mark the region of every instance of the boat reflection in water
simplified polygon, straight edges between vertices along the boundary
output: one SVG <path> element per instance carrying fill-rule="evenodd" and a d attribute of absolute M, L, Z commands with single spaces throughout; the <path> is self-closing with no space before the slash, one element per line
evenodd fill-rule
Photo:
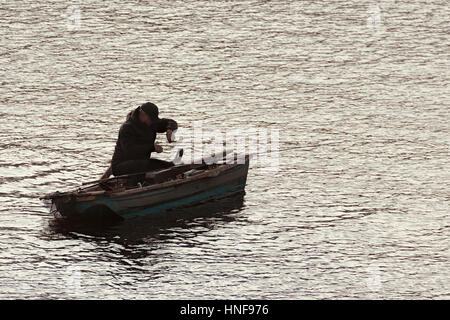
<path fill-rule="evenodd" d="M 118 220 L 113 218 L 108 220 L 103 219 L 78 220 L 63 218 L 56 218 L 50 221 L 50 228 L 53 233 L 62 234 L 71 238 L 83 238 L 85 235 L 92 239 L 111 240 L 115 242 L 126 243 L 140 242 L 148 238 L 163 239 L 178 237 L 191 237 L 217 227 L 222 224 L 234 221 L 238 218 L 237 214 L 245 207 L 244 202 L 245 191 L 231 196 L 187 207 L 172 209 L 150 215 L 128 220 Z"/>

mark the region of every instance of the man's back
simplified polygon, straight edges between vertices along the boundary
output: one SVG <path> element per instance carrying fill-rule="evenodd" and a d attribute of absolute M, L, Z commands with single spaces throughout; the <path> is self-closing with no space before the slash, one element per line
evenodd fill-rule
<path fill-rule="evenodd" d="M 157 117 L 158 111 L 156 105 L 156 116 L 151 121 L 150 125 L 143 122 L 141 113 L 144 112 L 141 106 L 128 113 L 126 120 L 121 126 L 115 148 L 115 151 L 111 162 L 112 174 L 117 175 L 142 171 L 158 166 L 167 167 L 168 164 L 151 161 L 156 159 L 150 159 L 151 153 L 155 151 L 162 152 L 162 148 L 155 143 L 157 133 L 167 132 L 169 141 L 169 134 L 178 128 L 177 122 L 171 119 L 161 119 Z"/>

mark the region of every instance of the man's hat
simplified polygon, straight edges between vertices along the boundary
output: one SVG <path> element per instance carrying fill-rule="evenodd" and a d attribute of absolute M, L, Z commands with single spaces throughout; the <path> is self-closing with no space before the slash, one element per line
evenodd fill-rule
<path fill-rule="evenodd" d="M 140 109 L 146 113 L 150 118 L 152 121 L 159 120 L 158 116 L 159 112 L 158 107 L 154 104 L 150 102 L 148 102 L 141 105 Z"/>

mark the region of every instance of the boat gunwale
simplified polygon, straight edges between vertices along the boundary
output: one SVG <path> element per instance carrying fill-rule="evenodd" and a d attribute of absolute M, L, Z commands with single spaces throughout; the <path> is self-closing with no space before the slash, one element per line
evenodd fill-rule
<path fill-rule="evenodd" d="M 110 198 L 115 198 L 123 196 L 133 195 L 157 189 L 161 189 L 178 185 L 210 177 L 215 177 L 219 175 L 223 172 L 238 166 L 247 165 L 249 162 L 247 158 L 245 162 L 241 164 L 237 163 L 227 164 L 221 164 L 215 168 L 209 169 L 204 172 L 198 174 L 193 176 L 187 177 L 183 179 L 172 180 L 139 188 L 135 188 L 126 190 L 112 191 L 103 190 L 99 191 L 95 191 L 81 192 L 76 190 L 58 193 L 54 193 L 41 197 L 41 199 L 49 199 L 54 200 L 59 198 L 70 197 L 82 198 L 92 196 L 104 196 Z"/>

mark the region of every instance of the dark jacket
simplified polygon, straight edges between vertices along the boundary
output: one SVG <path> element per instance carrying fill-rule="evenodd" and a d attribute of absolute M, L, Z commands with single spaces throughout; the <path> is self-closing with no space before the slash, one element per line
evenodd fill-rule
<path fill-rule="evenodd" d="M 126 120 L 122 125 L 119 131 L 119 135 L 116 144 L 112 162 L 113 167 L 119 163 L 128 160 L 149 159 L 153 150 L 157 132 L 161 133 L 165 132 L 169 129 L 174 130 L 178 128 L 177 122 L 171 119 L 161 119 L 149 126 L 139 120 L 139 108 L 137 108 L 128 114 Z"/>

